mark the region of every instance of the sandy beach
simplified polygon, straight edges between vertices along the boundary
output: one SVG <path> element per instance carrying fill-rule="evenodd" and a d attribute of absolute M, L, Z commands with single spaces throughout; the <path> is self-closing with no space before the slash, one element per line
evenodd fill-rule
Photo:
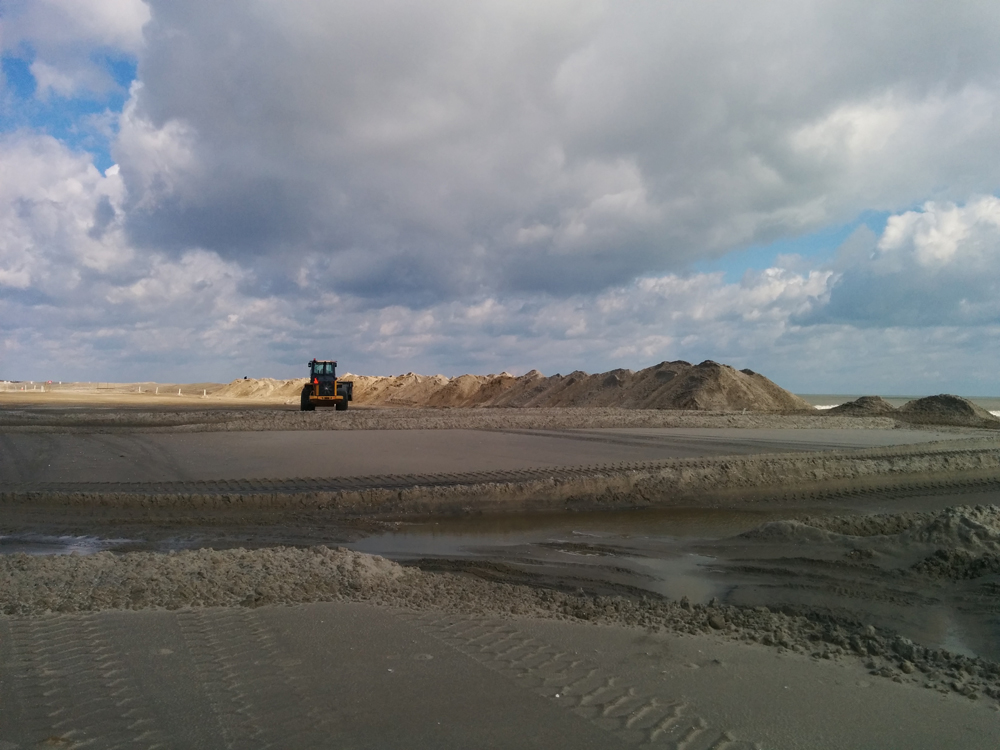
<path fill-rule="evenodd" d="M 995 431 L 950 425 L 914 425 L 888 417 L 621 409 L 368 409 L 310 415 L 246 399 L 200 408 L 146 402 L 129 392 L 101 402 L 0 395 L 0 746 L 309 747 L 335 735 L 344 746 L 781 748 L 994 746 L 1000 699 L 996 620 L 1000 605 L 1000 442 Z"/>

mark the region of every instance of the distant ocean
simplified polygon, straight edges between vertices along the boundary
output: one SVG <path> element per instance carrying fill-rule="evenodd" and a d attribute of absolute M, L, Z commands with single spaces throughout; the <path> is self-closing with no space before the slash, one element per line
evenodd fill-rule
<path fill-rule="evenodd" d="M 827 409 L 857 399 L 861 395 L 837 394 L 797 394 L 818 409 Z M 996 416 L 1000 417 L 1000 397 L 990 397 L 966 396 L 970 401 L 989 411 Z M 884 396 L 885 400 L 897 408 L 912 400 L 923 397 L 921 396 Z M 861 394 L 865 396 L 874 394 Z"/>

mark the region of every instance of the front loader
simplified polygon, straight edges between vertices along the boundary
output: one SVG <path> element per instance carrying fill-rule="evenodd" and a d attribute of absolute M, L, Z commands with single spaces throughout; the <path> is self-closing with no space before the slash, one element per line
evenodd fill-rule
<path fill-rule="evenodd" d="M 353 381 L 339 381 L 336 376 L 337 361 L 314 359 L 308 363 L 310 370 L 309 380 L 303 387 L 300 399 L 301 411 L 311 411 L 318 407 L 328 407 L 332 406 L 339 411 L 347 410 L 348 404 L 353 398 Z"/>

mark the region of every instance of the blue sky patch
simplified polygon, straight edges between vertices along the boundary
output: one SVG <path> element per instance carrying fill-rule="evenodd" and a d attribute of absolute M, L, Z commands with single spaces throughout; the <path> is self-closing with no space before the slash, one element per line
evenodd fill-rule
<path fill-rule="evenodd" d="M 36 98 L 37 85 L 30 69 L 33 59 L 33 52 L 22 56 L 2 56 L 2 69 L 6 83 L 3 109 L 0 113 L 0 132 L 10 132 L 21 129 L 28 129 L 48 134 L 62 142 L 72 149 L 92 153 L 96 167 L 103 172 L 114 163 L 110 153 L 111 142 L 117 131 L 117 115 L 122 111 L 128 96 L 129 86 L 136 77 L 137 68 L 134 60 L 117 55 L 95 54 L 91 59 L 110 74 L 117 87 L 105 93 L 82 92 L 79 96 L 66 97 L 52 92 L 43 99 Z"/>
<path fill-rule="evenodd" d="M 702 260 L 692 265 L 691 270 L 698 273 L 724 272 L 724 278 L 727 283 L 737 283 L 748 270 L 764 270 L 775 266 L 778 256 L 794 254 L 810 259 L 817 265 L 832 259 L 838 249 L 856 229 L 865 225 L 877 235 L 881 235 L 892 212 L 866 211 L 853 221 L 845 224 L 826 227 L 815 232 L 795 237 L 784 238 L 765 244 L 755 244 L 742 249 L 732 251 L 720 258 Z"/>
<path fill-rule="evenodd" d="M 36 82 L 30 71 L 30 61 L 19 57 L 3 56 L 0 60 L 7 89 L 18 99 L 29 99 L 34 97 L 36 89 Z"/>

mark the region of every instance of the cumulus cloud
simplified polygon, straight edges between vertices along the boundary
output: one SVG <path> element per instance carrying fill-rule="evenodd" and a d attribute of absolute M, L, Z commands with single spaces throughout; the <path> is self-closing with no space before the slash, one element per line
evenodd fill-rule
<path fill-rule="evenodd" d="M 287 5 L 153 0 L 140 75 L 116 151 L 129 192 L 128 227 L 137 242 L 153 247 L 206 247 L 246 264 L 276 254 L 326 272 L 316 281 L 339 291 L 369 297 L 375 307 L 400 298 L 415 304 L 487 294 L 594 292 L 642 275 L 681 269 L 692 260 L 850 220 L 863 210 L 899 210 L 929 197 L 957 201 L 997 185 L 998 166 L 980 156 L 1000 149 L 999 11 L 987 4 L 965 3 L 943 12 L 934 2 L 860 3 L 610 3 L 576 0 L 553 3 L 382 3 L 310 2 Z"/>
<path fill-rule="evenodd" d="M 882 236 L 871 243 L 868 253 L 854 253 L 851 264 L 840 273 L 831 288 L 829 304 L 801 317 L 803 323 L 837 321 L 864 327 L 903 326 L 922 327 L 938 325 L 958 326 L 1000 324 L 1000 200 L 992 195 L 972 199 L 964 205 L 929 201 L 919 210 L 906 212 L 890 217 Z"/>
<path fill-rule="evenodd" d="M 73 152 L 49 136 L 19 133 L 0 138 L 0 172 L 19 177 L 0 183 L 0 356 L 5 370 L 57 367 L 62 378 L 83 377 L 97 368 L 137 373 L 136 363 L 148 363 L 149 356 L 190 361 L 209 352 L 226 353 L 248 343 L 245 331 L 232 317 L 273 303 L 244 299 L 238 289 L 248 272 L 208 251 L 190 249 L 178 257 L 136 251 L 122 231 L 123 185 L 116 166 L 101 175 L 87 155 Z M 272 310 L 263 316 L 273 341 L 273 328 L 288 322 Z"/>
<path fill-rule="evenodd" d="M 898 393 L 900 366 L 912 391 L 932 391 L 964 382 L 968 392 L 987 390 L 999 361 L 994 349 L 977 344 L 1000 333 L 995 314 L 955 323 L 940 316 L 925 323 L 847 319 L 837 314 L 850 279 L 881 272 L 880 290 L 899 288 L 918 295 L 920 274 L 973 265 L 970 275 L 988 278 L 1000 269 L 997 256 L 998 200 L 986 196 L 963 205 L 936 204 L 891 216 L 882 235 L 853 237 L 830 266 L 812 267 L 799 258 L 727 283 L 721 273 L 647 275 L 598 293 L 486 295 L 473 300 L 440 300 L 419 306 L 392 303 L 373 310 L 363 296 L 335 293 L 306 276 L 292 293 L 279 289 L 267 292 L 253 270 L 212 250 L 192 247 L 180 253 L 143 251 L 131 245 L 122 227 L 123 185 L 114 167 L 103 176 L 82 156 L 43 136 L 19 136 L 0 140 L 0 168 L 23 175 L 19 183 L 3 183 L 0 252 L 0 348 L 5 371 L 36 377 L 150 379 L 228 379 L 246 374 L 295 376 L 306 358 L 332 352 L 351 370 L 385 374 L 410 370 L 456 374 L 463 372 L 604 370 L 622 366 L 641 367 L 667 358 L 697 361 L 708 357 L 762 371 L 788 387 L 806 390 L 857 388 Z M 948 287 L 955 310 L 968 306 L 969 290 L 956 283 Z"/>
<path fill-rule="evenodd" d="M 142 27 L 149 19 L 149 7 L 141 0 L 10 0 L 5 3 L 3 18 L 3 36 L 0 40 L 0 50 L 7 54 L 35 54 L 31 71 L 36 80 L 38 96 L 44 98 L 53 93 L 66 97 L 88 92 L 102 93 L 117 86 L 104 66 L 95 58 L 101 55 L 136 56 L 143 44 Z"/>
<path fill-rule="evenodd" d="M 0 181 L 0 220 L 4 229 L 0 236 L 0 288 L 17 289 L 48 297 L 65 299 L 64 295 L 79 287 L 87 272 L 105 272 L 119 267 L 133 256 L 121 232 L 119 210 L 124 192 L 118 175 L 104 176 L 93 166 L 89 155 L 71 152 L 52 137 L 16 133 L 0 138 L 0 161 L 3 173 L 17 178 Z"/>

